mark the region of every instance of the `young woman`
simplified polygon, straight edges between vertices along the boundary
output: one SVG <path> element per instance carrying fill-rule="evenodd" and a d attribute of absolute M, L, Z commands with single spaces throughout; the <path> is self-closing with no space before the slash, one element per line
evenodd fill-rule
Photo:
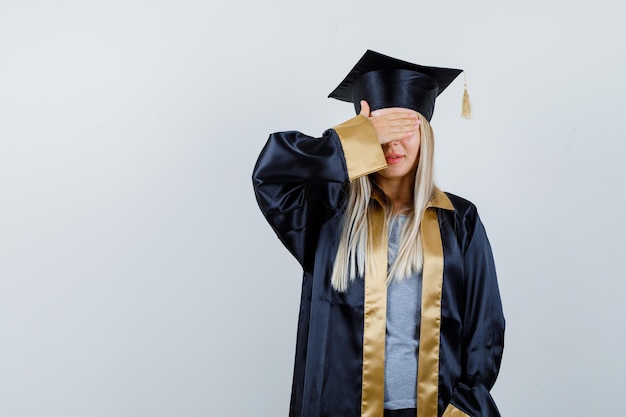
<path fill-rule="evenodd" d="M 290 417 L 416 417 L 500 416 L 489 392 L 497 377 L 503 349 L 504 322 L 493 259 L 485 231 L 474 206 L 465 199 L 440 191 L 433 183 L 434 136 L 429 123 L 436 98 L 461 71 L 420 66 L 368 51 L 330 97 L 353 102 L 359 115 L 315 138 L 296 132 L 272 133 L 258 160 L 252 176 L 259 207 L 283 243 L 303 266 L 303 282 L 290 413 Z"/>

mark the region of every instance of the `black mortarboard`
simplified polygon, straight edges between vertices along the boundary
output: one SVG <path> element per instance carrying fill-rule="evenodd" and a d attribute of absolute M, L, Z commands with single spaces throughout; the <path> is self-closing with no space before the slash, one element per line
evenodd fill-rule
<path fill-rule="evenodd" d="M 396 59 L 367 49 L 363 56 L 340 84 L 328 97 L 354 103 L 356 114 L 360 113 L 360 100 L 366 100 L 372 111 L 379 109 L 393 107 L 399 107 L 412 109 L 422 114 L 429 122 L 432 117 L 436 98 L 463 70 L 423 66 Z"/>

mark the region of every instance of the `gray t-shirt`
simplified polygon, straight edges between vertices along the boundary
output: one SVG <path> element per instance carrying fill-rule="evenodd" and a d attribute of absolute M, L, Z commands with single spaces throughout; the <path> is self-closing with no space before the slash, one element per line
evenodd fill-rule
<path fill-rule="evenodd" d="M 421 273 L 415 273 L 399 282 L 393 281 L 389 286 L 387 292 L 387 313 L 385 355 L 385 378 L 384 409 L 395 409 L 416 408 L 417 386 L 417 363 L 419 339 L 419 329 L 421 313 L 421 302 L 422 278 Z M 388 264 L 392 264 L 396 257 L 402 228 L 406 220 L 406 216 L 398 215 L 393 218 L 389 228 Z"/>

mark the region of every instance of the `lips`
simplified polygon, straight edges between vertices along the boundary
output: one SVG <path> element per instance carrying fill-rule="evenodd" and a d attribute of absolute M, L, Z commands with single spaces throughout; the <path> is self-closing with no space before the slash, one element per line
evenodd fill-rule
<path fill-rule="evenodd" d="M 385 156 L 387 164 L 391 165 L 392 164 L 396 164 L 400 162 L 404 159 L 404 155 L 396 153 L 392 153 Z"/>

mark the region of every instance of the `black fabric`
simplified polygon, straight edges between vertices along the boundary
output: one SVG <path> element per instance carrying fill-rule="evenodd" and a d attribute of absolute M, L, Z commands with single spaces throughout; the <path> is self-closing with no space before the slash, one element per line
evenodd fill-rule
<path fill-rule="evenodd" d="M 290 411 L 290 417 L 360 417 L 363 340 L 363 279 L 356 279 L 343 294 L 335 291 L 329 282 L 340 235 L 342 216 L 347 195 L 348 175 L 342 148 L 336 132 L 328 129 L 320 139 L 297 132 L 279 132 L 271 135 L 258 160 L 252 176 L 256 197 L 261 210 L 277 235 L 303 267 L 302 286 Z M 504 321 L 493 260 L 487 236 L 473 203 L 448 193 L 455 210 L 437 209 L 444 254 L 444 274 L 441 307 L 441 324 L 438 416 L 451 403 L 475 417 L 495 417 L 500 415 L 489 393 L 498 375 L 504 340 Z"/>
<path fill-rule="evenodd" d="M 435 105 L 435 100 L 463 70 L 419 65 L 387 56 L 368 49 L 366 52 L 335 90 L 329 94 L 330 98 L 353 103 L 357 114 L 361 112 L 360 100 L 366 100 L 372 111 L 383 108 L 398 107 L 412 109 L 422 114 L 427 120 L 431 120 Z"/>
<path fill-rule="evenodd" d="M 434 79 L 422 73 L 406 70 L 384 70 L 380 71 L 372 71 L 365 74 L 356 81 L 352 90 L 352 95 L 356 113 L 360 113 L 361 108 L 360 101 L 366 99 L 371 111 L 385 108 L 398 107 L 412 109 L 418 112 L 430 121 L 434 112 L 435 100 L 438 94 L 438 85 Z"/>
<path fill-rule="evenodd" d="M 385 409 L 384 412 L 384 417 L 416 417 L 417 415 L 417 410 L 413 408 L 411 409 L 407 409 L 389 410 Z"/>

